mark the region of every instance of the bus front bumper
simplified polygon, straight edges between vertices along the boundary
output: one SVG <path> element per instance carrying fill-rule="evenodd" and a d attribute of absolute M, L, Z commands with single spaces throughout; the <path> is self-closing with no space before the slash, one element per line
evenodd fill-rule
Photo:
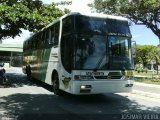
<path fill-rule="evenodd" d="M 133 83 L 135 81 L 131 80 L 100 80 L 94 81 L 96 80 L 92 81 L 80 81 L 80 80 L 78 81 L 76 80 L 72 82 L 72 86 L 71 91 L 72 94 L 93 94 L 110 93 L 115 93 L 126 92 L 130 92 L 132 91 Z"/>

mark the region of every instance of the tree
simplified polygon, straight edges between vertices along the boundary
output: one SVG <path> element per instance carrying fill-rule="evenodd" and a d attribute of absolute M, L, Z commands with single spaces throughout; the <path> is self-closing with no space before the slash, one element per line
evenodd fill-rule
<path fill-rule="evenodd" d="M 141 24 L 145 25 L 152 30 L 155 35 L 158 36 L 159 40 L 160 40 L 160 0 L 94 0 L 94 4 L 89 5 L 91 6 L 91 7 L 96 9 L 98 13 L 99 12 L 102 12 L 108 14 L 120 15 L 124 16 L 128 18 L 136 24 Z"/>
<path fill-rule="evenodd" d="M 152 61 L 153 59 L 155 62 L 157 73 L 158 75 L 158 68 L 159 70 L 158 66 L 160 63 L 160 47 L 154 47 L 150 53 L 150 57 Z"/>
<path fill-rule="evenodd" d="M 134 58 L 134 60 L 135 64 L 139 64 L 139 63 L 143 64 L 143 67 L 146 67 L 147 64 L 150 63 L 150 62 L 153 58 L 153 56 L 151 56 L 153 53 L 153 51 L 156 47 L 152 45 L 139 45 L 137 46 L 136 47 L 136 58 Z"/>
<path fill-rule="evenodd" d="M 21 33 L 21 29 L 30 30 L 28 31 L 34 32 L 41 29 L 45 26 L 51 22 L 52 22 L 57 18 L 66 13 L 64 12 L 58 8 L 57 9 L 57 4 L 54 3 L 50 4 L 43 4 L 42 1 L 38 0 L 1 0 L 0 7 L 0 40 L 1 40 L 7 37 L 14 37 L 20 34 Z M 61 4 L 67 4 L 65 3 L 58 3 Z M 66 10 L 64 10 L 67 12 L 70 12 Z"/>

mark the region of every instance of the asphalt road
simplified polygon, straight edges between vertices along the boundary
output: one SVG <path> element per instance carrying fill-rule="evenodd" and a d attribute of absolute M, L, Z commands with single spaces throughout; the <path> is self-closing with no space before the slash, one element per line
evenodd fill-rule
<path fill-rule="evenodd" d="M 160 96 L 160 85 L 155 85 L 145 84 L 139 83 L 135 83 L 134 85 L 134 89 L 137 90 L 141 91 L 148 92 L 156 94 L 159 94 Z"/>
<path fill-rule="evenodd" d="M 52 119 L 57 120 L 105 120 L 109 119 L 118 120 L 136 120 L 134 119 L 141 120 L 160 120 L 160 99 L 147 97 L 138 94 L 130 93 L 109 94 L 91 95 L 75 96 L 68 94 L 64 96 L 58 96 L 54 95 L 51 91 L 51 87 L 42 83 L 28 80 L 26 76 L 21 73 L 21 69 L 14 68 L 16 69 L 7 69 L 7 76 L 9 80 L 9 84 L 5 86 L 0 86 L 0 120 L 6 120 L 4 119 L 15 120 L 48 120 Z"/>

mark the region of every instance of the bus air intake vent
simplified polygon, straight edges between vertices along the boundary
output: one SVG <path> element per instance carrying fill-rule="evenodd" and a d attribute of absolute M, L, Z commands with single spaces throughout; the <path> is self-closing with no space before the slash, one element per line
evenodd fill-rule
<path fill-rule="evenodd" d="M 97 79 L 107 79 L 109 77 L 107 76 L 93 76 Z"/>
<path fill-rule="evenodd" d="M 109 72 L 108 77 L 108 79 L 121 79 L 123 75 L 122 74 L 121 72 Z"/>

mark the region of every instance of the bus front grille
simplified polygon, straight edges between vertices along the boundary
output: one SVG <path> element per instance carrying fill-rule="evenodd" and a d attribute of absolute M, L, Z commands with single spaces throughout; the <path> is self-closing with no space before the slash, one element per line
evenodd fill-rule
<path fill-rule="evenodd" d="M 121 79 L 123 77 L 121 76 L 93 76 L 97 79 Z"/>

